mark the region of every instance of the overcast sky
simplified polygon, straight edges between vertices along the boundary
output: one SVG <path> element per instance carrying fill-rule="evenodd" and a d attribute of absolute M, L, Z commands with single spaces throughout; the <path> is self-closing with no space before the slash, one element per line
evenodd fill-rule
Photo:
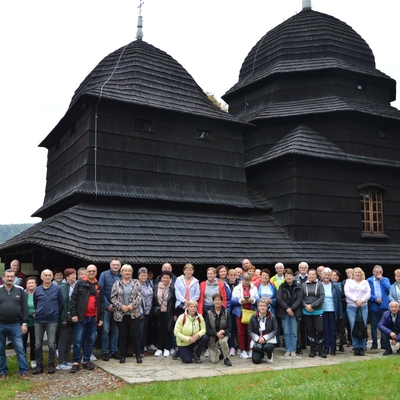
<path fill-rule="evenodd" d="M 66 112 L 71 98 L 81 82 L 105 56 L 135 39 L 139 0 L 20 0 L 2 1 L 0 8 L 0 31 L 2 55 L 0 65 L 1 80 L 0 101 L 1 132 L 0 137 L 1 161 L 0 179 L 2 191 L 0 213 L 0 224 L 37 222 L 41 219 L 30 217 L 43 203 L 46 180 L 47 149 L 37 147 Z M 268 31 L 301 10 L 303 0 L 145 0 L 142 8 L 144 40 L 168 53 L 182 65 L 202 88 L 220 97 L 236 83 L 242 62 L 255 43 Z M 312 0 L 313 9 L 336 17 L 345 22 L 358 32 L 370 46 L 375 56 L 377 68 L 398 81 L 400 77 L 399 36 L 399 0 Z M 399 102 L 393 102 L 393 106 L 400 108 Z"/>

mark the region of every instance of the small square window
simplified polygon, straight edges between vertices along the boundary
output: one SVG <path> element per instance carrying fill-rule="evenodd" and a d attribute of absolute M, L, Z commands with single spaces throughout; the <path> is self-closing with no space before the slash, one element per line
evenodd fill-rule
<path fill-rule="evenodd" d="M 136 119 L 135 118 L 134 129 L 138 131 L 148 132 L 152 132 L 152 123 L 150 120 Z"/>
<path fill-rule="evenodd" d="M 196 140 L 211 141 L 211 131 L 199 129 L 197 129 L 196 134 Z"/>
<path fill-rule="evenodd" d="M 379 130 L 379 138 L 385 139 L 389 138 L 387 136 L 387 131 L 382 129 L 383 130 Z"/>
<path fill-rule="evenodd" d="M 359 82 L 357 85 L 357 89 L 360 90 L 366 90 L 366 83 L 364 82 Z"/>

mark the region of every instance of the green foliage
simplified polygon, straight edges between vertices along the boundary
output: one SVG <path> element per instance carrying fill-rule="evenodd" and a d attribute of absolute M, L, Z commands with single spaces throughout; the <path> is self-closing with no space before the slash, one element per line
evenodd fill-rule
<path fill-rule="evenodd" d="M 226 112 L 228 112 L 228 108 L 227 104 L 221 101 L 221 102 L 217 100 L 214 94 L 214 93 L 209 92 L 205 92 L 210 101 L 215 105 L 222 110 Z"/>
<path fill-rule="evenodd" d="M 0 243 L 2 243 L 10 239 L 16 235 L 33 226 L 35 224 L 31 224 L 28 223 L 24 224 L 18 224 L 0 225 Z"/>

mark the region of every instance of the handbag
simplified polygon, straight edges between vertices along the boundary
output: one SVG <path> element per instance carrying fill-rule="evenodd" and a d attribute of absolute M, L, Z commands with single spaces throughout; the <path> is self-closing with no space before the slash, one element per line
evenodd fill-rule
<path fill-rule="evenodd" d="M 69 312 L 65 314 L 65 320 L 67 324 L 73 324 L 72 317 L 70 313 Z"/>
<path fill-rule="evenodd" d="M 256 312 L 253 310 L 249 310 L 242 308 L 242 312 L 241 321 L 242 324 L 249 324 L 251 318 Z"/>
<path fill-rule="evenodd" d="M 357 339 L 367 339 L 368 337 L 368 333 L 366 325 L 362 316 L 361 307 L 357 308 L 356 316 L 352 332 L 352 336 Z"/>
<path fill-rule="evenodd" d="M 154 316 L 159 316 L 161 311 L 161 307 L 157 305 L 153 305 L 151 310 L 151 314 Z"/>

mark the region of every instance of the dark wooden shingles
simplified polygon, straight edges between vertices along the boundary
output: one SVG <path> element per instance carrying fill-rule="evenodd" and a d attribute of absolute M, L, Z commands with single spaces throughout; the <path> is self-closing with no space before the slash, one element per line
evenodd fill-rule
<path fill-rule="evenodd" d="M 168 54 L 143 41 L 135 41 L 105 57 L 85 79 L 76 91 L 71 101 L 70 108 L 82 95 L 101 97 L 118 101 L 185 113 L 239 123 L 244 123 L 233 116 L 216 107 L 207 97 L 203 91 L 184 68 Z"/>
<path fill-rule="evenodd" d="M 106 263 L 117 254 L 124 260 L 134 264 L 161 264 L 165 259 L 182 264 L 189 261 L 198 264 L 239 264 L 244 257 L 250 257 L 255 264 L 271 264 L 277 261 L 289 263 L 297 263 L 303 260 L 313 263 L 323 262 L 327 263 L 356 264 L 375 263 L 379 260 L 392 263 L 400 263 L 400 245 L 369 245 L 345 243 L 305 242 L 293 242 L 271 216 L 263 214 L 249 216 L 244 214 L 226 212 L 222 213 L 202 211 L 179 211 L 171 209 L 158 209 L 100 205 L 90 206 L 81 204 L 43 221 L 1 245 L 0 249 L 32 244 L 88 261 Z"/>
<path fill-rule="evenodd" d="M 349 154 L 345 152 L 333 143 L 328 140 L 319 133 L 304 125 L 300 125 L 280 140 L 270 149 L 260 157 L 245 163 L 246 167 L 250 167 L 262 163 L 290 154 L 294 154 L 320 158 L 360 163 L 364 164 L 382 166 L 387 166 L 395 168 L 400 168 L 400 162 L 358 155 Z"/>
<path fill-rule="evenodd" d="M 250 122 L 254 122 L 258 120 L 315 114 L 319 114 L 337 112 L 355 112 L 387 118 L 396 120 L 400 120 L 400 110 L 393 107 L 374 103 L 369 103 L 351 99 L 347 99 L 335 96 L 328 97 L 277 103 L 271 104 L 264 108 L 246 115 L 245 119 Z"/>

